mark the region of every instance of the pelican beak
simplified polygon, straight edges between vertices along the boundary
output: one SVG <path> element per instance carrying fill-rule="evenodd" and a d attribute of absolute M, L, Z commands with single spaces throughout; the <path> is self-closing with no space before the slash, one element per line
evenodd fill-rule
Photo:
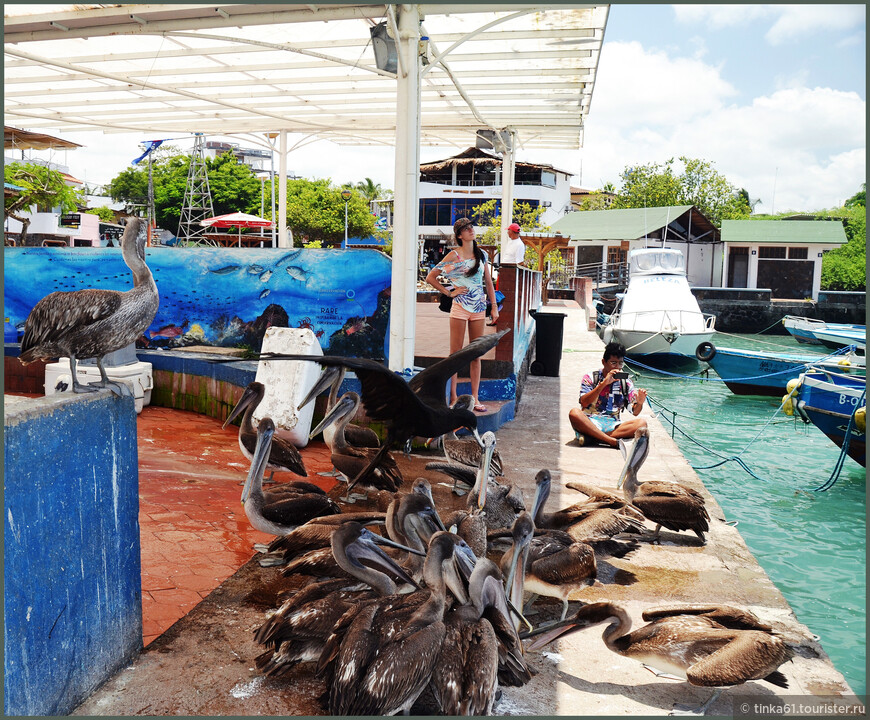
<path fill-rule="evenodd" d="M 525 568 L 530 547 L 528 540 L 520 547 L 513 547 L 513 555 L 506 584 L 507 592 L 507 599 L 516 606 L 522 606 L 524 589 L 524 580 Z"/>
<path fill-rule="evenodd" d="M 454 552 L 459 570 L 466 582 L 470 579 L 471 574 L 478 560 L 472 549 L 463 541 L 460 539 L 456 541 L 456 547 Z"/>
<path fill-rule="evenodd" d="M 257 441 L 250 469 L 248 474 L 242 492 L 241 499 L 243 505 L 250 495 L 254 482 L 262 479 L 266 467 L 268 463 L 271 448 L 272 440 L 275 431 L 274 424 L 267 428 L 262 427 L 258 428 Z"/>
<path fill-rule="evenodd" d="M 309 439 L 313 438 L 321 432 L 325 428 L 334 422 L 344 418 L 354 405 L 354 401 L 349 397 L 342 397 L 324 417 L 320 423 L 309 434 Z"/>
<path fill-rule="evenodd" d="M 468 598 L 465 581 L 463 580 L 455 551 L 452 557 L 445 562 L 444 575 L 445 582 L 448 588 L 460 604 L 464 605 L 468 603 Z"/>
<path fill-rule="evenodd" d="M 525 650 L 530 652 L 538 650 L 560 637 L 572 631 L 582 629 L 586 625 L 579 625 L 572 619 L 567 619 L 554 625 L 549 625 L 544 628 L 538 628 L 522 635 L 523 639 L 534 638 L 533 641 L 525 646 Z"/>
<path fill-rule="evenodd" d="M 648 454 L 649 448 L 649 438 L 647 433 L 637 434 L 630 450 L 626 452 L 626 460 L 617 482 L 617 488 L 620 488 L 630 473 L 635 475 L 644 462 Z"/>
<path fill-rule="evenodd" d="M 483 448 L 484 444 L 478 432 L 477 428 L 472 428 L 471 430 L 473 435 L 481 448 Z"/>
<path fill-rule="evenodd" d="M 479 510 L 483 510 L 485 506 L 490 470 L 495 449 L 495 444 L 487 442 L 483 447 L 484 451 L 481 459 L 481 463 L 478 472 L 477 483 L 479 487 L 477 503 Z"/>
<path fill-rule="evenodd" d="M 541 508 L 549 492 L 551 481 L 551 476 L 548 470 L 544 469 L 539 472 L 537 477 L 535 497 L 533 502 L 532 517 L 538 519 Z"/>
<path fill-rule="evenodd" d="M 521 610 L 517 608 L 511 600 L 506 597 L 505 599 L 508 607 L 511 612 L 528 628 L 529 632 L 534 631 L 534 626 L 530 622 L 523 614 Z"/>
<path fill-rule="evenodd" d="M 416 533 L 424 544 L 428 545 L 430 539 L 435 532 L 446 530 L 437 512 L 432 507 L 418 512 L 409 514 L 406 521 L 410 523 Z"/>
<path fill-rule="evenodd" d="M 241 414 L 254 399 L 256 395 L 256 391 L 249 387 L 246 388 L 241 397 L 222 425 L 222 429 L 224 429 L 237 417 Z"/>
<path fill-rule="evenodd" d="M 326 366 L 323 370 L 320 376 L 306 396 L 298 405 L 297 410 L 301 408 L 316 398 L 322 392 L 331 386 L 340 375 L 342 368 L 335 366 Z"/>
<path fill-rule="evenodd" d="M 364 528 L 359 537 L 352 545 L 355 550 L 349 548 L 348 557 L 357 563 L 371 567 L 397 579 L 401 582 L 411 585 L 419 589 L 419 584 L 398 564 L 377 545 L 389 546 L 417 554 L 425 555 L 426 554 L 395 542 L 374 533 Z M 361 559 L 366 559 L 365 563 L 361 563 Z"/>

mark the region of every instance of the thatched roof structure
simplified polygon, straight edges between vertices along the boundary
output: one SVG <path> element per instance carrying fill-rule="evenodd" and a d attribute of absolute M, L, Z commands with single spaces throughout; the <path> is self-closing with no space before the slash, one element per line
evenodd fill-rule
<path fill-rule="evenodd" d="M 470 147 L 464 151 L 447 159 L 426 163 L 421 163 L 420 172 L 438 172 L 454 166 L 464 167 L 475 166 L 492 167 L 501 166 L 503 159 L 491 151 L 474 147 Z M 543 168 L 566 174 L 570 176 L 571 172 L 557 169 L 549 164 L 535 163 L 516 161 L 515 167 L 538 168 Z"/>

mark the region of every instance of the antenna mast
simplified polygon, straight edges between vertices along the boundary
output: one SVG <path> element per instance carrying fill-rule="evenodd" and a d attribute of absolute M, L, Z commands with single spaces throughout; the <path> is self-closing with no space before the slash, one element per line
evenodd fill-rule
<path fill-rule="evenodd" d="M 204 219 L 215 216 L 210 191 L 204 154 L 204 135 L 196 132 L 194 146 L 191 157 L 189 171 L 177 234 L 179 241 L 204 242 L 203 232 L 207 229 L 199 223 Z"/>

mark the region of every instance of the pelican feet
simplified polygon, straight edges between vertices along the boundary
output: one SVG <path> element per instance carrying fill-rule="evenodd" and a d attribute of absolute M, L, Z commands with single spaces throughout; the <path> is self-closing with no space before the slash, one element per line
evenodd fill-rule
<path fill-rule="evenodd" d="M 110 380 L 102 381 L 89 382 L 87 387 L 93 388 L 93 390 L 84 390 L 84 392 L 94 391 L 105 388 L 110 389 L 113 393 L 119 397 L 133 397 L 133 394 L 130 388 L 125 384 Z M 73 390 L 77 392 L 82 392 L 82 390 Z"/>

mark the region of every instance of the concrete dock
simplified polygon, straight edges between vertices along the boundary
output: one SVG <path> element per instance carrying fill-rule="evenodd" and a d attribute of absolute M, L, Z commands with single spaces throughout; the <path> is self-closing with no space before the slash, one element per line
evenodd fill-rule
<path fill-rule="evenodd" d="M 790 683 L 787 690 L 757 680 L 725 691 L 709 711 L 710 715 L 749 715 L 744 703 L 769 703 L 787 699 L 840 696 L 845 704 L 851 692 L 807 627 L 798 622 L 786 601 L 756 561 L 739 535 L 648 407 L 643 411 L 649 422 L 651 449 L 639 477 L 680 482 L 704 494 L 711 520 L 707 544 L 702 546 L 693 534 L 663 531 L 660 545 L 641 541 L 639 549 L 624 558 L 599 562 L 602 586 L 586 588 L 577 598 L 584 601 L 611 600 L 623 605 L 639 628 L 642 610 L 659 605 L 679 603 L 722 603 L 746 608 L 774 627 L 796 650 L 795 659 L 780 668 Z M 301 579 L 282 578 L 280 568 L 260 568 L 255 559 L 247 563 L 187 615 L 149 645 L 137 660 L 114 676 L 74 711 L 78 715 L 323 715 L 318 697 L 326 688 L 310 667 L 299 666 L 283 678 L 264 678 L 255 670 L 253 660 L 261 651 L 251 636 L 278 602 L 278 593 L 301 584 Z M 585 497 L 562 486 L 574 480 L 614 489 L 623 461 L 622 454 L 606 447 L 578 447 L 566 416 L 577 403 L 582 374 L 599 368 L 603 345 L 594 333 L 586 331 L 583 312 L 575 303 L 555 301 L 547 309 L 567 313 L 559 378 L 529 376 L 515 420 L 502 427 L 496 436 L 508 479 L 521 488 L 529 508 L 534 492 L 534 476 L 542 467 L 552 470 L 554 481 L 548 508 L 555 509 L 580 501 Z M 642 716 L 668 714 L 675 703 L 700 705 L 712 691 L 653 675 L 636 662 L 611 653 L 601 641 L 602 625 L 574 634 L 529 657 L 538 675 L 523 688 L 505 688 L 494 713 L 503 715 Z M 423 468 L 434 454 L 396 457 L 406 478 L 429 477 L 440 511 L 463 506 L 465 499 L 451 495 L 446 478 Z M 541 599 L 534 623 L 557 617 L 562 604 Z"/>

